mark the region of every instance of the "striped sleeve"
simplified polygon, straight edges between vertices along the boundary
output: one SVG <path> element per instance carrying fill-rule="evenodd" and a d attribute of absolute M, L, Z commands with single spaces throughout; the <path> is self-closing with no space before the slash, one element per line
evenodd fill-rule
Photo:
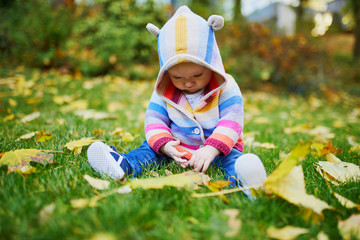
<path fill-rule="evenodd" d="M 243 120 L 244 116 L 242 95 L 238 86 L 236 82 L 231 78 L 221 93 L 219 100 L 219 112 L 220 118 L 212 134 L 206 139 L 205 145 L 210 145 L 220 150 L 225 156 L 228 155 L 234 146 L 242 151 L 242 140 Z"/>
<path fill-rule="evenodd" d="M 157 96 L 156 92 L 153 92 L 149 105 L 145 113 L 145 131 L 146 139 L 151 148 L 158 153 L 161 147 L 168 142 L 174 140 L 171 134 L 171 132 L 169 127 L 170 121 L 167 110 L 166 103 Z"/>

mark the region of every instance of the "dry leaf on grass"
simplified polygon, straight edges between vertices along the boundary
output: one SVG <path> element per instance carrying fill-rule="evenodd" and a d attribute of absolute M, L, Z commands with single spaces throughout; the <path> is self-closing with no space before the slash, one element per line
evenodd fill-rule
<path fill-rule="evenodd" d="M 26 140 L 30 139 L 31 138 L 37 134 L 37 132 L 31 132 L 26 134 L 25 134 L 16 139 L 15 142 L 17 142 L 23 139 Z"/>
<path fill-rule="evenodd" d="M 357 204 L 346 198 L 342 196 L 335 192 L 333 194 L 341 204 L 345 207 L 349 209 L 354 208 L 356 208 L 360 210 L 360 204 Z"/>
<path fill-rule="evenodd" d="M 43 207 L 39 213 L 39 218 L 38 220 L 40 224 L 45 224 L 52 218 L 53 214 L 54 211 L 56 206 L 54 202 Z"/>
<path fill-rule="evenodd" d="M 177 187 L 192 187 L 196 184 L 202 184 L 209 181 L 211 179 L 206 174 L 194 172 L 195 171 L 188 171 L 183 173 L 170 175 L 168 176 L 154 178 L 138 179 L 134 179 L 130 181 L 128 183 L 132 189 L 140 188 L 147 189 L 161 189 L 166 186 Z"/>
<path fill-rule="evenodd" d="M 113 233 L 99 232 L 100 233 L 96 233 L 89 238 L 85 240 L 117 240 L 118 238 Z"/>
<path fill-rule="evenodd" d="M 131 192 L 132 190 L 129 185 L 128 185 L 121 186 L 123 187 L 113 189 L 107 192 L 102 193 L 91 198 L 87 198 L 75 199 L 71 200 L 70 203 L 73 208 L 79 208 L 92 207 L 96 207 L 98 201 L 106 197 L 117 193 L 118 194 L 126 194 Z"/>
<path fill-rule="evenodd" d="M 332 209 L 327 203 L 316 198 L 315 196 L 307 194 L 305 188 L 304 176 L 303 171 L 301 166 L 295 166 L 287 175 L 279 179 L 275 182 L 269 181 L 265 181 L 265 189 L 267 193 L 271 193 L 276 195 L 296 205 L 299 205 L 308 208 L 312 210 L 316 213 L 320 215 L 322 214 L 322 210 L 327 209 Z"/>
<path fill-rule="evenodd" d="M 118 115 L 108 113 L 106 112 L 100 112 L 93 109 L 86 109 L 82 110 L 78 110 L 74 111 L 74 114 L 78 116 L 81 116 L 84 120 L 91 119 L 105 119 L 116 118 L 117 116 Z"/>
<path fill-rule="evenodd" d="M 242 224 L 241 220 L 240 220 L 236 218 L 238 216 L 239 212 L 239 210 L 237 209 L 226 209 L 225 211 L 224 209 L 224 214 L 228 216 L 228 220 L 227 224 L 229 228 L 229 229 L 225 234 L 226 237 L 235 237 L 241 228 Z"/>
<path fill-rule="evenodd" d="M 37 118 L 40 117 L 40 112 L 34 112 L 30 114 L 23 117 L 20 121 L 24 123 L 30 123 L 28 122 L 32 121 Z"/>
<path fill-rule="evenodd" d="M 356 239 L 360 239 L 360 214 L 356 214 L 358 215 L 353 215 L 349 218 L 343 221 L 339 221 L 338 223 L 338 227 L 340 232 L 342 236 L 345 240 Z"/>
<path fill-rule="evenodd" d="M 65 144 L 65 147 L 74 152 L 75 155 L 79 155 L 81 152 L 83 147 L 86 146 L 87 146 L 96 141 L 103 141 L 101 140 L 95 140 L 92 138 L 83 138 L 78 140 L 72 141 L 71 141 Z"/>
<path fill-rule="evenodd" d="M 320 200 L 316 198 L 312 195 L 307 194 L 305 188 L 305 184 L 303 171 L 301 166 L 297 166 L 303 158 L 310 152 L 310 148 L 311 144 L 309 141 L 305 143 L 299 143 L 291 152 L 287 157 L 274 171 L 271 175 L 267 177 L 264 184 L 266 193 L 269 194 L 274 194 L 296 205 L 300 205 L 304 207 L 308 208 L 321 215 L 322 210 L 327 208 L 331 208 L 327 203 Z"/>
<path fill-rule="evenodd" d="M 295 239 L 300 235 L 308 233 L 309 231 L 308 229 L 291 226 L 287 226 L 282 228 L 269 227 L 267 230 L 267 237 L 275 239 L 286 240 L 291 240 Z"/>
<path fill-rule="evenodd" d="M 6 152 L 0 160 L 0 165 L 7 165 L 8 167 L 8 173 L 11 172 L 19 172 L 25 174 L 29 174 L 35 172 L 35 167 L 31 166 L 30 167 L 30 162 L 35 162 L 43 164 L 50 163 L 54 162 L 53 161 L 53 155 L 36 149 L 21 149 L 17 150 Z"/>
<path fill-rule="evenodd" d="M 84 174 L 84 179 L 94 188 L 100 190 L 104 190 L 109 188 L 110 184 L 110 182 L 108 181 L 94 178 L 86 174 L 85 176 Z"/>
<path fill-rule="evenodd" d="M 341 160 L 334 155 L 330 153 L 326 154 L 326 161 L 320 161 L 316 164 L 318 165 L 317 170 L 327 181 L 331 182 L 337 186 L 339 182 L 343 183 L 346 183 L 350 181 L 355 181 L 359 179 L 360 179 L 360 170 L 359 166 L 356 165 L 351 163 L 341 161 Z"/>

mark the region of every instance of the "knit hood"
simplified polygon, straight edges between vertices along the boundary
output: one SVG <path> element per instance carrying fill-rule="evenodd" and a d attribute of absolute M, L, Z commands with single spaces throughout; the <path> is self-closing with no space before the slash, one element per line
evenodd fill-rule
<path fill-rule="evenodd" d="M 184 62 L 192 62 L 211 69 L 214 73 L 209 85 L 205 91 L 202 99 L 205 103 L 206 99 L 213 95 L 226 84 L 228 76 L 226 75 L 219 50 L 216 41 L 214 31 L 223 28 L 224 20 L 221 16 L 215 15 L 210 16 L 208 21 L 195 14 L 187 6 L 181 6 L 161 29 L 150 23 L 146 27 L 158 40 L 158 49 L 160 69 L 155 86 L 155 90 L 160 97 L 167 102 L 173 105 L 178 104 L 177 99 L 179 98 L 180 90 L 176 89 L 171 82 L 167 72 L 168 69 L 177 64 Z"/>

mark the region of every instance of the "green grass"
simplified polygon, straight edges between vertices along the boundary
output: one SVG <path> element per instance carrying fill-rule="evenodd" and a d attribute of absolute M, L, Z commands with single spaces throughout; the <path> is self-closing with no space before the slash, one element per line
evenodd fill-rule
<path fill-rule="evenodd" d="M 280 227 L 291 225 L 307 228 L 311 231 L 298 239 L 315 239 L 318 233 L 323 231 L 332 239 L 342 239 L 337 225 L 339 220 L 345 219 L 354 214 L 358 214 L 360 210 L 343 208 L 331 194 L 334 190 L 356 203 L 360 203 L 360 191 L 359 182 L 352 182 L 338 186 L 328 185 L 316 171 L 314 163 L 320 159 L 309 154 L 302 163 L 307 192 L 335 207 L 338 210 L 325 210 L 323 220 L 310 214 L 303 208 L 293 205 L 282 199 L 262 194 L 254 201 L 250 201 L 241 193 L 228 194 L 229 203 L 224 203 L 218 197 L 200 198 L 192 198 L 192 191 L 167 187 L 160 190 L 149 190 L 137 189 L 128 194 L 121 195 L 115 194 L 100 200 L 97 207 L 72 208 L 70 200 L 81 198 L 91 198 L 102 191 L 92 189 L 82 176 L 86 174 L 100 179 L 100 175 L 92 170 L 86 159 L 86 147 L 80 155 L 75 155 L 64 147 L 67 142 L 85 137 L 93 137 L 103 140 L 110 145 L 115 145 L 120 152 L 127 152 L 139 146 L 145 139 L 143 129 L 143 115 L 153 88 L 153 82 L 130 82 L 120 78 L 108 76 L 88 79 L 63 76 L 53 72 L 44 73 L 18 69 L 8 73 L 6 77 L 1 78 L 0 107 L 0 124 L 2 132 L 0 139 L 0 153 L 23 148 L 45 149 L 64 152 L 54 152 L 55 163 L 43 166 L 37 165 L 36 173 L 25 175 L 18 173 L 7 173 L 7 166 L 0 167 L 0 239 L 88 239 L 99 233 L 108 233 L 116 239 L 224 239 L 229 229 L 224 209 L 238 209 L 242 227 L 233 239 L 266 239 L 266 229 L 271 226 Z M 334 146 L 343 150 L 337 156 L 344 161 L 359 164 L 359 154 L 348 151 L 351 147 L 346 137 L 353 136 L 359 141 L 360 131 L 359 116 L 354 110 L 359 104 L 359 98 L 339 92 L 334 98 L 313 101 L 299 97 L 264 93 L 253 93 L 244 91 L 244 97 L 246 117 L 245 133 L 253 133 L 257 142 L 275 144 L 275 149 L 246 146 L 245 151 L 258 154 L 263 161 L 269 175 L 280 164 L 279 155 L 280 151 L 287 153 L 301 140 L 313 140 L 320 137 L 303 133 L 285 134 L 283 129 L 308 122 L 314 128 L 320 125 L 328 127 L 335 136 L 332 140 Z M 88 101 L 88 108 L 106 112 L 113 111 L 118 117 L 114 119 L 85 120 L 71 112 L 64 112 L 61 105 L 54 103 L 53 96 L 72 95 L 73 101 L 81 99 Z M 14 141 L 25 133 L 44 130 L 56 136 L 45 143 L 36 142 L 35 136 L 28 140 Z M 122 142 L 119 137 L 111 134 L 119 126 L 137 137 L 131 142 Z M 183 170 L 173 163 L 159 168 L 153 167 L 162 177 L 166 169 L 178 174 Z M 26 124 L 20 121 L 21 117 L 39 110 L 41 117 Z M 39 214 L 46 205 L 55 203 L 55 208 L 46 221 Z M 223 180 L 223 175 L 218 169 L 210 168 L 208 173 L 212 179 Z M 122 183 L 108 179 L 111 183 L 111 189 L 119 187 Z M 93 130 L 104 129 L 103 135 L 95 136 Z M 15 119 L 7 121 L 2 120 L 13 112 Z M 341 121 L 344 125 L 333 127 L 335 121 Z M 9 104 L 9 99 L 16 100 L 16 106 Z M 29 104 L 28 99 L 38 99 L 35 103 Z M 197 192 L 209 192 L 205 187 Z M 150 177 L 144 173 L 140 178 Z M 120 105 L 109 104 L 114 102 L 122 103 Z"/>

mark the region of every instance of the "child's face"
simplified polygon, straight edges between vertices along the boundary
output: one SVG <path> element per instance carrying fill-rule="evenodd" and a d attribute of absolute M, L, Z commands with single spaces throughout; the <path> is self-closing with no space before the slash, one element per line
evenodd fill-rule
<path fill-rule="evenodd" d="M 209 69 L 200 65 L 190 62 L 185 62 L 172 66 L 168 71 L 170 78 L 175 87 L 179 89 L 188 94 L 195 93 L 207 86 L 210 81 L 213 72 Z"/>

